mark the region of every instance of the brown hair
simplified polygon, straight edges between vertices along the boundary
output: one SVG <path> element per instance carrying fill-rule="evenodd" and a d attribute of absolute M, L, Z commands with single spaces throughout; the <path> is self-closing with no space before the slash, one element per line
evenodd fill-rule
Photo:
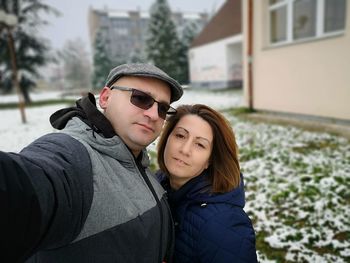
<path fill-rule="evenodd" d="M 225 193 L 239 186 L 240 182 L 240 168 L 238 158 L 238 149 L 233 131 L 229 122 L 223 115 L 206 105 L 198 104 L 192 105 L 182 105 L 177 108 L 177 114 L 168 118 L 159 140 L 157 147 L 158 151 L 158 162 L 160 169 L 164 172 L 169 173 L 164 164 L 164 152 L 168 137 L 181 118 L 190 114 L 199 116 L 211 126 L 213 133 L 213 146 L 210 158 L 210 164 L 208 168 L 208 172 L 212 187 L 211 191 L 214 193 Z"/>

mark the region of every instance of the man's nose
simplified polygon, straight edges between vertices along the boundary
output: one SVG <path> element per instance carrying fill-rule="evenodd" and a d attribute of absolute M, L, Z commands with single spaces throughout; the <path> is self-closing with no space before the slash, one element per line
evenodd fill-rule
<path fill-rule="evenodd" d="M 155 101 L 154 103 L 149 109 L 145 110 L 144 109 L 144 114 L 150 118 L 152 120 L 158 120 L 160 118 L 158 112 L 158 105 Z"/>

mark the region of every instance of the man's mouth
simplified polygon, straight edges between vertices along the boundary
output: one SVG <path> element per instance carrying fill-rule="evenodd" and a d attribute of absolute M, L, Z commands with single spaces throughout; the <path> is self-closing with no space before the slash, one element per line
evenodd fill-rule
<path fill-rule="evenodd" d="M 148 130 L 154 132 L 154 129 L 150 126 L 146 124 L 138 123 L 137 122 L 138 125 L 143 127 Z"/>

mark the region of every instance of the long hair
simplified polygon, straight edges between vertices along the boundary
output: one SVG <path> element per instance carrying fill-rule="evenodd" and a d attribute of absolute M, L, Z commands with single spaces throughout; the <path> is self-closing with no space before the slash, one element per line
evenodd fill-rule
<path fill-rule="evenodd" d="M 164 153 L 166 144 L 169 136 L 172 131 L 181 118 L 187 115 L 197 115 L 207 122 L 211 126 L 213 133 L 213 146 L 209 162 L 208 172 L 212 187 L 211 191 L 214 193 L 225 193 L 239 186 L 240 182 L 240 168 L 238 158 L 238 149 L 233 131 L 229 122 L 222 114 L 207 106 L 202 104 L 195 104 L 193 105 L 182 105 L 177 108 L 177 114 L 170 117 L 167 120 L 161 135 L 157 146 L 158 152 L 158 165 L 162 171 L 169 175 L 169 173 L 164 162 Z"/>

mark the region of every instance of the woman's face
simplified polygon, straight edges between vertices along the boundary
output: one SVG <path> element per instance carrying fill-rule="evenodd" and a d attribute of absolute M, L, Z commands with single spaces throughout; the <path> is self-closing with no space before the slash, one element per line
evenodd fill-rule
<path fill-rule="evenodd" d="M 173 189 L 178 189 L 188 181 L 193 178 L 201 174 L 209 165 L 209 161 L 212 150 L 213 138 L 213 133 L 210 125 L 202 118 L 196 115 L 186 115 L 181 118 L 169 136 L 165 147 L 164 160 L 165 165 L 170 175 L 170 184 Z"/>

